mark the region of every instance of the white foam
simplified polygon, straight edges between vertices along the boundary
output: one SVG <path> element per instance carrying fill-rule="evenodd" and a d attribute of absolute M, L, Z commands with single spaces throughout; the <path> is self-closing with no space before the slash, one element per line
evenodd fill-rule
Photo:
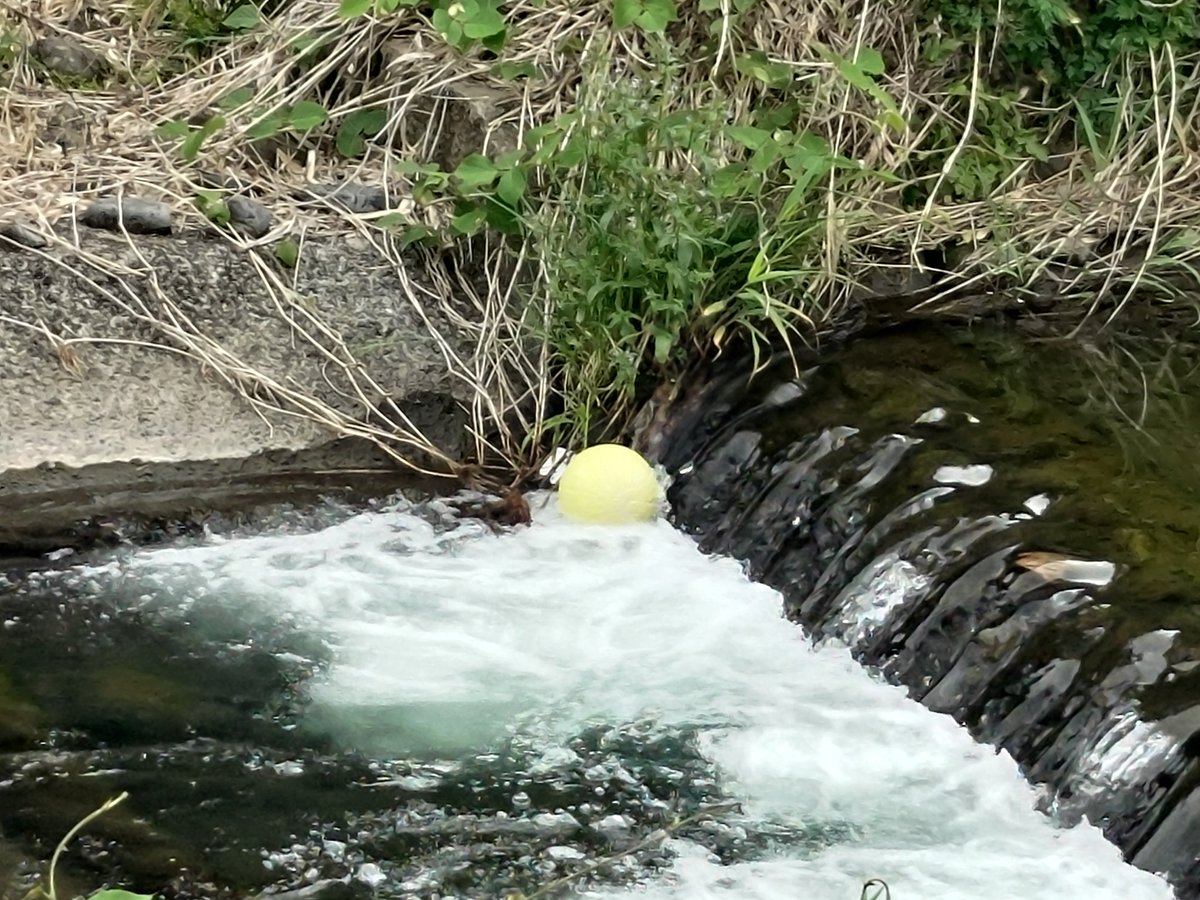
<path fill-rule="evenodd" d="M 848 826 L 854 837 L 817 851 L 796 849 L 752 862 L 718 866 L 701 848 L 676 841 L 680 856 L 666 873 L 644 888 L 646 897 L 855 899 L 866 877 L 886 879 L 896 900 L 1058 900 L 1067 897 L 1161 900 L 1173 895 L 1161 879 L 1122 863 L 1117 850 L 1089 825 L 1061 831 L 1034 809 L 1035 795 L 1007 756 L 979 746 L 948 717 L 934 714 L 861 670 L 841 648 L 814 648 L 781 615 L 777 593 L 747 580 L 737 562 L 702 555 L 691 540 L 662 523 L 625 527 L 591 527 L 564 522 L 552 505 L 535 511 L 535 526 L 498 537 L 476 528 L 445 536 L 406 511 L 364 514 L 315 534 L 257 538 L 142 553 L 121 569 L 130 576 L 172 586 L 190 616 L 203 604 L 235 605 L 247 619 L 291 618 L 323 633 L 337 648 L 337 662 L 314 690 L 317 709 L 351 739 L 401 754 L 428 744 L 483 745 L 509 727 L 534 728 L 547 742 L 547 752 L 590 720 L 622 722 L 649 715 L 664 725 L 704 725 L 703 748 L 749 819 L 802 826 L 826 823 Z"/>
<path fill-rule="evenodd" d="M 959 466 L 949 465 L 938 467 L 933 476 L 933 480 L 941 484 L 955 484 L 965 486 L 980 486 L 985 484 L 993 478 L 994 470 L 992 466 L 985 464 Z"/>

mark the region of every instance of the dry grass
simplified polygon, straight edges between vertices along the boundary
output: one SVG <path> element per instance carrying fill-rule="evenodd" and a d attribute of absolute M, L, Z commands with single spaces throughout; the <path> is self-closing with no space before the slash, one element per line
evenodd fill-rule
<path fill-rule="evenodd" d="M 371 216 L 315 209 L 293 197 L 300 184 L 348 179 L 385 185 L 398 209 L 412 220 L 439 226 L 448 214 L 444 205 L 413 204 L 410 184 L 394 171 L 397 159 L 428 159 L 439 146 L 446 117 L 462 107 L 461 93 L 484 90 L 494 99 L 482 148 L 503 148 L 573 104 L 584 57 L 604 59 L 614 82 L 644 65 L 646 52 L 636 31 L 613 31 L 607 4 L 519 0 L 504 7 L 511 33 L 502 60 L 534 67 L 540 75 L 516 83 L 497 77 L 495 61 L 453 50 L 411 9 L 388 17 L 341 20 L 333 0 L 290 0 L 257 27 L 224 40 L 185 71 L 169 62 L 180 59 L 179 36 L 161 28 L 152 5 L 76 0 L 10 0 L 1 14 L 18 47 L 0 92 L 0 210 L 46 230 L 91 197 L 119 192 L 167 200 L 199 228 L 206 223 L 190 203 L 210 171 L 235 180 L 269 204 L 275 216 L 272 232 L 260 240 L 225 235 L 248 250 L 269 246 L 279 238 L 357 231 L 401 274 L 416 263 Z M 957 256 L 922 302 L 926 308 L 950 308 L 1004 280 L 1011 290 L 1052 288 L 1109 319 L 1140 293 L 1172 301 L 1200 259 L 1200 98 L 1193 60 L 1177 60 L 1167 48 L 1146 73 L 1130 72 L 1114 81 L 1127 128 L 1107 147 L 1059 151 L 1055 175 L 1022 160 L 986 200 L 949 203 L 940 189 L 974 141 L 989 50 L 976 41 L 968 97 L 952 96 L 946 74 L 920 59 L 921 35 L 907 0 L 761 0 L 738 20 L 686 10 L 668 32 L 686 61 L 675 101 L 681 106 L 719 100 L 736 120 L 771 98 L 768 86 L 735 73 L 730 63 L 758 50 L 793 71 L 801 116 L 795 127 L 823 135 L 836 153 L 901 179 L 830 180 L 822 194 L 822 234 L 810 253 L 815 272 L 805 313 L 820 332 L 865 285 L 900 264 L 922 265 L 922 251 L 954 245 Z M 513 251 L 490 237 L 422 257 L 426 278 L 405 280 L 409 301 L 425 318 L 471 400 L 475 456 L 511 470 L 536 463 L 543 416 L 551 401 L 550 348 L 530 340 L 526 317 L 553 298 L 518 303 L 518 271 L 538 273 L 534 247 Z M 366 436 L 407 460 L 416 447 L 460 475 L 463 461 L 451 460 L 399 415 L 384 423 L 323 405 L 252 370 L 180 319 L 177 305 L 160 291 L 153 306 L 124 295 L 111 298 L 160 328 L 162 345 L 209 366 L 252 403 L 325 422 L 336 432 Z M 384 109 L 388 126 L 358 159 L 345 160 L 333 152 L 329 131 L 288 136 L 271 159 L 248 135 L 258 116 L 303 99 L 325 105 L 333 126 L 358 109 Z M 372 381 L 339 337 L 306 312 L 270 266 L 259 272 L 295 331 L 345 372 L 368 408 Z M 29 49 L 36 38 L 68 32 L 105 60 L 111 73 L 98 84 L 65 88 L 44 76 Z M 889 66 L 880 81 L 908 125 L 900 130 L 879 126 L 879 105 L 839 76 L 819 47 L 851 59 L 862 46 L 881 51 Z M 251 88 L 255 98 L 232 112 L 193 164 L 182 162 L 175 142 L 156 138 L 156 127 L 173 120 L 203 121 L 238 88 Z M 90 130 L 84 148 L 66 151 L 47 137 L 54 120 Z M 112 272 L 106 262 L 76 254 L 70 264 L 85 272 Z M 318 39 L 322 50 L 297 67 L 299 45 Z M 451 316 L 458 337 L 442 336 L 432 322 Z M 47 335 L 69 360 L 71 336 Z M 953 150 L 933 143 L 948 128 L 958 138 Z M 915 207 L 903 197 L 915 185 L 928 199 Z M 60 228 L 59 250 L 79 243 Z M 1136 116 L 1138 101 L 1149 101 L 1148 115 Z M 923 161 L 939 153 L 940 168 Z"/>

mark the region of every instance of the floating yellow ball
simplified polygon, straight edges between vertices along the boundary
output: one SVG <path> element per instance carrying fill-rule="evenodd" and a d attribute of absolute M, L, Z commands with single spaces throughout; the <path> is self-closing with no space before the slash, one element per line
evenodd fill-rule
<path fill-rule="evenodd" d="M 627 447 L 616 444 L 599 444 L 578 452 L 568 463 L 558 483 L 559 508 L 567 516 L 581 522 L 611 524 L 632 523 L 653 519 L 659 511 L 661 500 L 661 489 L 653 469 L 639 453 Z"/>

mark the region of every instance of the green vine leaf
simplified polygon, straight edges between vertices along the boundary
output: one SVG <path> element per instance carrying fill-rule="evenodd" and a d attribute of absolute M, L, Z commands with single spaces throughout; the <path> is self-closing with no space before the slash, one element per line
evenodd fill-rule
<path fill-rule="evenodd" d="M 790 85 L 793 80 L 793 73 L 790 67 L 785 64 L 771 61 L 762 51 L 753 50 L 735 57 L 735 68 L 741 74 L 754 78 L 769 87 L 782 88 Z"/>
<path fill-rule="evenodd" d="M 855 57 L 854 64 L 865 73 L 874 76 L 882 75 L 885 71 L 885 63 L 880 52 L 871 47 L 860 47 Z"/>
<path fill-rule="evenodd" d="M 255 89 L 245 86 L 231 91 L 220 98 L 218 104 L 222 109 L 231 110 L 243 106 L 255 97 Z"/>
<path fill-rule="evenodd" d="M 161 139 L 180 139 L 185 137 L 190 133 L 191 129 L 187 122 L 182 119 L 175 119 L 159 125 L 156 129 L 156 135 Z"/>
<path fill-rule="evenodd" d="M 248 137 L 255 140 L 273 136 L 282 130 L 285 121 L 282 112 L 273 112 L 255 122 L 247 131 Z"/>
<path fill-rule="evenodd" d="M 477 233 L 484 224 L 486 219 L 486 211 L 481 208 L 475 208 L 455 216 L 451 221 L 451 227 L 460 234 L 471 235 Z"/>
<path fill-rule="evenodd" d="M 261 15 L 257 6 L 247 3 L 237 7 L 222 20 L 222 24 L 230 30 L 241 31 L 253 28 L 261 22 Z"/>
<path fill-rule="evenodd" d="M 613 7 L 613 17 L 614 25 L 618 28 L 624 28 L 632 24 L 642 12 L 643 8 L 641 0 L 614 0 Z"/>
<path fill-rule="evenodd" d="M 341 0 L 339 7 L 339 15 L 344 18 L 356 18 L 367 14 L 371 9 L 373 0 Z"/>
<path fill-rule="evenodd" d="M 185 160 L 190 162 L 196 159 L 203 144 L 208 138 L 222 129 L 227 122 L 223 116 L 214 116 L 208 120 L 198 129 L 192 131 L 184 141 L 180 151 Z"/>
<path fill-rule="evenodd" d="M 733 140 L 751 150 L 760 150 L 771 138 L 771 133 L 767 130 L 751 126 L 730 125 L 725 129 L 725 133 Z"/>
<path fill-rule="evenodd" d="M 527 185 L 526 175 L 522 169 L 513 167 L 504 172 L 497 185 L 496 192 L 500 199 L 514 209 L 518 206 L 524 195 Z"/>
<path fill-rule="evenodd" d="M 412 225 L 406 229 L 401 239 L 400 244 L 401 250 L 406 249 L 413 244 L 427 240 L 433 237 L 434 233 L 427 227 L 422 225 Z"/>
<path fill-rule="evenodd" d="M 294 240 L 288 239 L 284 239 L 275 247 L 275 255 L 279 262 L 286 268 L 293 269 L 297 267 L 300 251 L 299 246 Z"/>
<path fill-rule="evenodd" d="M 377 135 L 387 125 L 387 113 L 384 109 L 375 108 L 363 110 L 357 110 L 349 114 L 339 126 L 335 142 L 339 154 L 348 157 L 358 156 L 365 148 L 365 137 Z"/>
<path fill-rule="evenodd" d="M 493 162 L 483 155 L 476 153 L 470 155 L 463 160 L 456 169 L 454 174 L 466 190 L 476 189 L 492 185 L 495 181 L 499 173 Z"/>
<path fill-rule="evenodd" d="M 637 17 L 637 24 L 645 31 L 649 33 L 656 33 L 664 31 L 669 24 L 677 19 L 677 12 L 674 0 L 644 0 L 643 12 Z"/>
<path fill-rule="evenodd" d="M 433 25 L 449 44 L 453 46 L 458 46 L 462 43 L 463 35 L 462 27 L 451 15 L 447 9 L 439 8 L 434 10 L 431 20 Z"/>
<path fill-rule="evenodd" d="M 230 213 L 227 205 L 224 200 L 222 192 L 214 190 L 198 190 L 195 197 L 195 203 L 200 212 L 213 223 L 219 225 L 226 225 L 230 220 Z"/>
<path fill-rule="evenodd" d="M 298 102 L 292 107 L 289 117 L 291 127 L 300 131 L 307 131 L 320 126 L 327 121 L 328 114 L 324 107 L 312 101 L 303 100 Z"/>
<path fill-rule="evenodd" d="M 477 39 L 486 38 L 504 32 L 506 24 L 504 19 L 496 8 L 481 7 L 475 15 L 463 23 L 463 32 L 468 38 Z"/>

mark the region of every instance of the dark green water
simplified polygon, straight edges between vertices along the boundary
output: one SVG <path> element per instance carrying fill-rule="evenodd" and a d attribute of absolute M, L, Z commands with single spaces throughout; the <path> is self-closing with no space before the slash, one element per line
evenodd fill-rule
<path fill-rule="evenodd" d="M 1108 560 L 1124 568 L 1121 580 L 1127 603 L 1143 606 L 1148 626 L 1186 629 L 1192 638 L 1200 640 L 1200 565 L 1200 351 L 1165 338 L 1127 338 L 1111 343 L 1030 342 L 1010 332 L 915 329 L 854 345 L 820 374 L 816 405 L 779 418 L 766 433 L 769 447 L 834 420 L 867 424 L 873 434 L 893 430 L 927 438 L 915 476 L 941 465 L 990 464 L 998 474 L 988 483 L 963 494 L 956 506 L 964 510 L 1010 509 L 1014 497 L 1048 494 L 1052 502 L 1046 512 L 1021 528 L 1025 545 Z M 942 425 L 912 426 L 917 418 L 935 406 L 973 413 L 981 422 L 964 427 L 960 413 Z M 887 484 L 896 501 L 928 485 L 900 477 Z"/>

